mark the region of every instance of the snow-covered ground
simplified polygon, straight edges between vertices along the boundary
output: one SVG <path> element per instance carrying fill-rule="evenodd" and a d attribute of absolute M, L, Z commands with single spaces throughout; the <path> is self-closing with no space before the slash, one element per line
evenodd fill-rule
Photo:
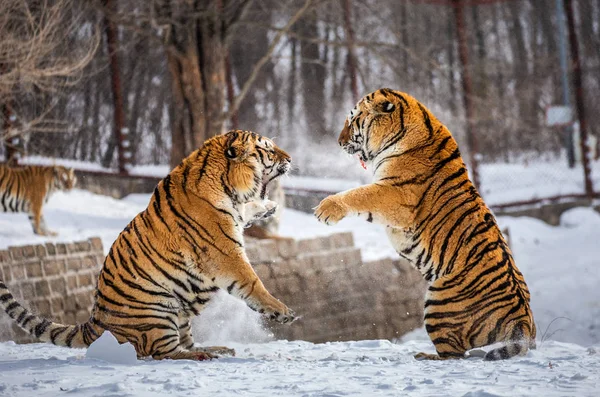
<path fill-rule="evenodd" d="M 532 305 L 538 328 L 538 349 L 523 357 L 497 363 L 484 362 L 477 358 L 447 362 L 417 362 L 411 356 L 418 351 L 435 351 L 422 330 L 417 330 L 396 343 L 385 341 L 364 341 L 318 344 L 303 342 L 273 341 L 271 335 L 263 328 L 259 316 L 224 293 L 194 323 L 196 340 L 204 344 L 225 344 L 236 349 L 238 356 L 207 362 L 139 361 L 128 364 L 109 363 L 86 355 L 85 351 L 38 344 L 20 346 L 10 342 L 0 343 L 0 396 L 51 396 L 64 395 L 87 396 L 229 395 L 338 396 L 354 395 L 461 396 L 597 396 L 600 385 L 600 247 L 600 215 L 588 208 L 577 208 L 564 213 L 560 226 L 553 227 L 531 218 L 500 217 L 499 223 L 510 230 L 511 242 L 517 264 L 524 274 L 532 294 Z M 121 201 L 79 190 L 68 193 L 56 192 L 45 208 L 48 226 L 61 234 L 58 238 L 50 239 L 33 236 L 26 215 L 0 214 L 0 247 L 47 241 L 72 241 L 100 235 L 107 250 L 120 231 L 148 203 L 149 195 L 132 195 Z M 337 231 L 352 231 L 365 259 L 395 256 L 381 227 L 356 219 L 345 219 L 333 228 L 320 224 L 310 215 L 286 209 L 282 216 L 281 234 L 298 238 L 319 236 Z"/>
<path fill-rule="evenodd" d="M 440 362 L 415 361 L 411 355 L 421 350 L 432 350 L 428 342 L 412 341 L 399 344 L 379 340 L 337 343 L 315 344 L 297 341 L 279 341 L 257 344 L 228 344 L 237 350 L 237 356 L 205 362 L 183 361 L 140 361 L 129 365 L 117 364 L 85 357 L 85 350 L 60 348 L 54 346 L 37 344 L 21 346 L 10 343 L 0 343 L 0 396 L 63 396 L 99 397 L 208 396 L 456 396 L 484 397 L 503 396 L 567 396 L 588 397 L 597 396 L 600 383 L 600 353 L 571 344 L 548 342 L 527 356 L 502 362 L 484 362 L 480 359 Z"/>

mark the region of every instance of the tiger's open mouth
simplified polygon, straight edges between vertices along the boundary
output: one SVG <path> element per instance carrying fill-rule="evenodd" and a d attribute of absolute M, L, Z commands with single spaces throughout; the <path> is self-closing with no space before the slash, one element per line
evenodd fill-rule
<path fill-rule="evenodd" d="M 275 174 L 267 178 L 267 176 L 263 176 L 263 184 L 260 193 L 260 197 L 263 201 L 266 198 L 268 185 L 273 181 L 279 177 L 286 174 L 290 168 L 290 162 L 285 162 L 277 166 Z"/>
<path fill-rule="evenodd" d="M 350 142 L 342 146 L 342 149 L 347 152 L 347 153 L 352 155 L 357 154 L 358 158 L 365 163 L 368 159 L 366 154 L 362 148 Z"/>

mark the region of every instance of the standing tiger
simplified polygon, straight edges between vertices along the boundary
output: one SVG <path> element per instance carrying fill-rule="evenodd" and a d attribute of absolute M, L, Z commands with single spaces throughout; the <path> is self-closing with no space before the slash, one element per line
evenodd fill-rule
<path fill-rule="evenodd" d="M 350 154 L 357 153 L 361 162 L 373 167 L 374 183 L 327 197 L 316 208 L 315 213 L 319 220 L 327 224 L 335 224 L 346 216 L 358 215 L 369 221 L 385 225 L 388 236 L 398 254 L 412 263 L 429 283 L 425 301 L 424 320 L 427 331 L 438 354 L 418 353 L 416 359 L 450 359 L 463 357 L 468 350 L 502 341 L 504 346 L 487 352 L 485 360 L 507 359 L 535 347 L 536 329 L 529 303 L 530 295 L 523 277 L 515 265 L 511 253 L 493 216 L 471 182 L 456 143 L 448 129 L 423 105 L 407 94 L 387 89 L 381 89 L 363 97 L 348 116 L 338 141 L 342 148 Z"/>
<path fill-rule="evenodd" d="M 15 168 L 0 164 L 0 204 L 3 212 L 22 212 L 27 213 L 35 234 L 46 236 L 56 236 L 57 232 L 49 231 L 42 213 L 42 208 L 54 191 L 59 190 L 69 191 L 73 188 L 77 180 L 74 174 L 74 170 L 59 166 L 27 166 L 19 168 Z"/>
<path fill-rule="evenodd" d="M 62 346 L 87 347 L 106 330 L 110 331 L 120 343 L 131 342 L 140 357 L 201 360 L 216 357 L 213 352 L 232 352 L 226 348 L 194 348 L 191 332 L 190 318 L 200 313 L 215 293 L 221 289 L 245 301 L 249 307 L 284 324 L 294 319 L 293 312 L 268 292 L 250 265 L 244 247 L 243 230 L 247 223 L 273 213 L 274 203 L 263 200 L 268 184 L 289 170 L 291 157 L 268 139 L 254 133 L 236 130 L 211 138 L 188 157 L 157 185 L 147 208 L 135 217 L 121 233 L 112 246 L 99 275 L 94 305 L 90 319 L 85 324 L 65 325 L 52 322 L 32 314 L 14 300 L 4 283 L 0 280 L 0 303 L 21 328 L 43 341 Z"/>

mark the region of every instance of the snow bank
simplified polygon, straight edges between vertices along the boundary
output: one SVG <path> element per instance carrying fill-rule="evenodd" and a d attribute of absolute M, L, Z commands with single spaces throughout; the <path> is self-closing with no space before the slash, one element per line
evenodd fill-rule
<path fill-rule="evenodd" d="M 86 358 L 101 360 L 109 363 L 129 365 L 134 365 L 137 361 L 137 355 L 134 346 L 129 343 L 120 344 L 111 332 L 105 331 L 100 337 L 90 345 L 86 352 Z"/>

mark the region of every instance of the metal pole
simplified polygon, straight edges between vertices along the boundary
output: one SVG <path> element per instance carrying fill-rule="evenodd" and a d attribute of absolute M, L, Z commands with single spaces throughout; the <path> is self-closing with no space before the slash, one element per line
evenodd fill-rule
<path fill-rule="evenodd" d="M 467 36 L 464 21 L 464 7 L 463 0 L 453 0 L 454 13 L 458 39 L 459 54 L 459 58 L 461 65 L 461 72 L 463 92 L 463 101 L 465 109 L 466 123 L 466 134 L 467 140 L 470 150 L 470 163 L 473 182 L 476 188 L 479 188 L 480 184 L 478 168 L 478 159 L 479 147 L 473 124 L 474 111 L 471 98 L 472 94 L 472 82 L 468 68 L 469 62 L 468 57 Z"/>
<path fill-rule="evenodd" d="M 585 193 L 591 200 L 594 192 L 591 177 L 590 158 L 590 152 L 588 144 L 587 126 L 585 114 L 582 78 L 581 65 L 579 55 L 579 51 L 578 42 L 575 30 L 575 25 L 572 4 L 572 0 L 564 0 L 564 8 L 566 13 L 568 33 L 570 45 L 571 55 L 573 66 L 573 85 L 575 89 L 575 96 L 577 113 L 579 122 L 581 153 L 581 157 L 584 174 Z"/>
<path fill-rule="evenodd" d="M 564 9 L 562 0 L 555 0 L 556 6 L 558 33 L 559 55 L 561 73 L 562 99 L 564 105 L 571 109 L 569 84 L 568 80 L 567 51 L 566 34 Z M 564 142 L 567 154 L 568 165 L 570 169 L 575 167 L 575 157 L 572 132 L 573 133 L 572 123 L 570 124 L 564 128 Z"/>

